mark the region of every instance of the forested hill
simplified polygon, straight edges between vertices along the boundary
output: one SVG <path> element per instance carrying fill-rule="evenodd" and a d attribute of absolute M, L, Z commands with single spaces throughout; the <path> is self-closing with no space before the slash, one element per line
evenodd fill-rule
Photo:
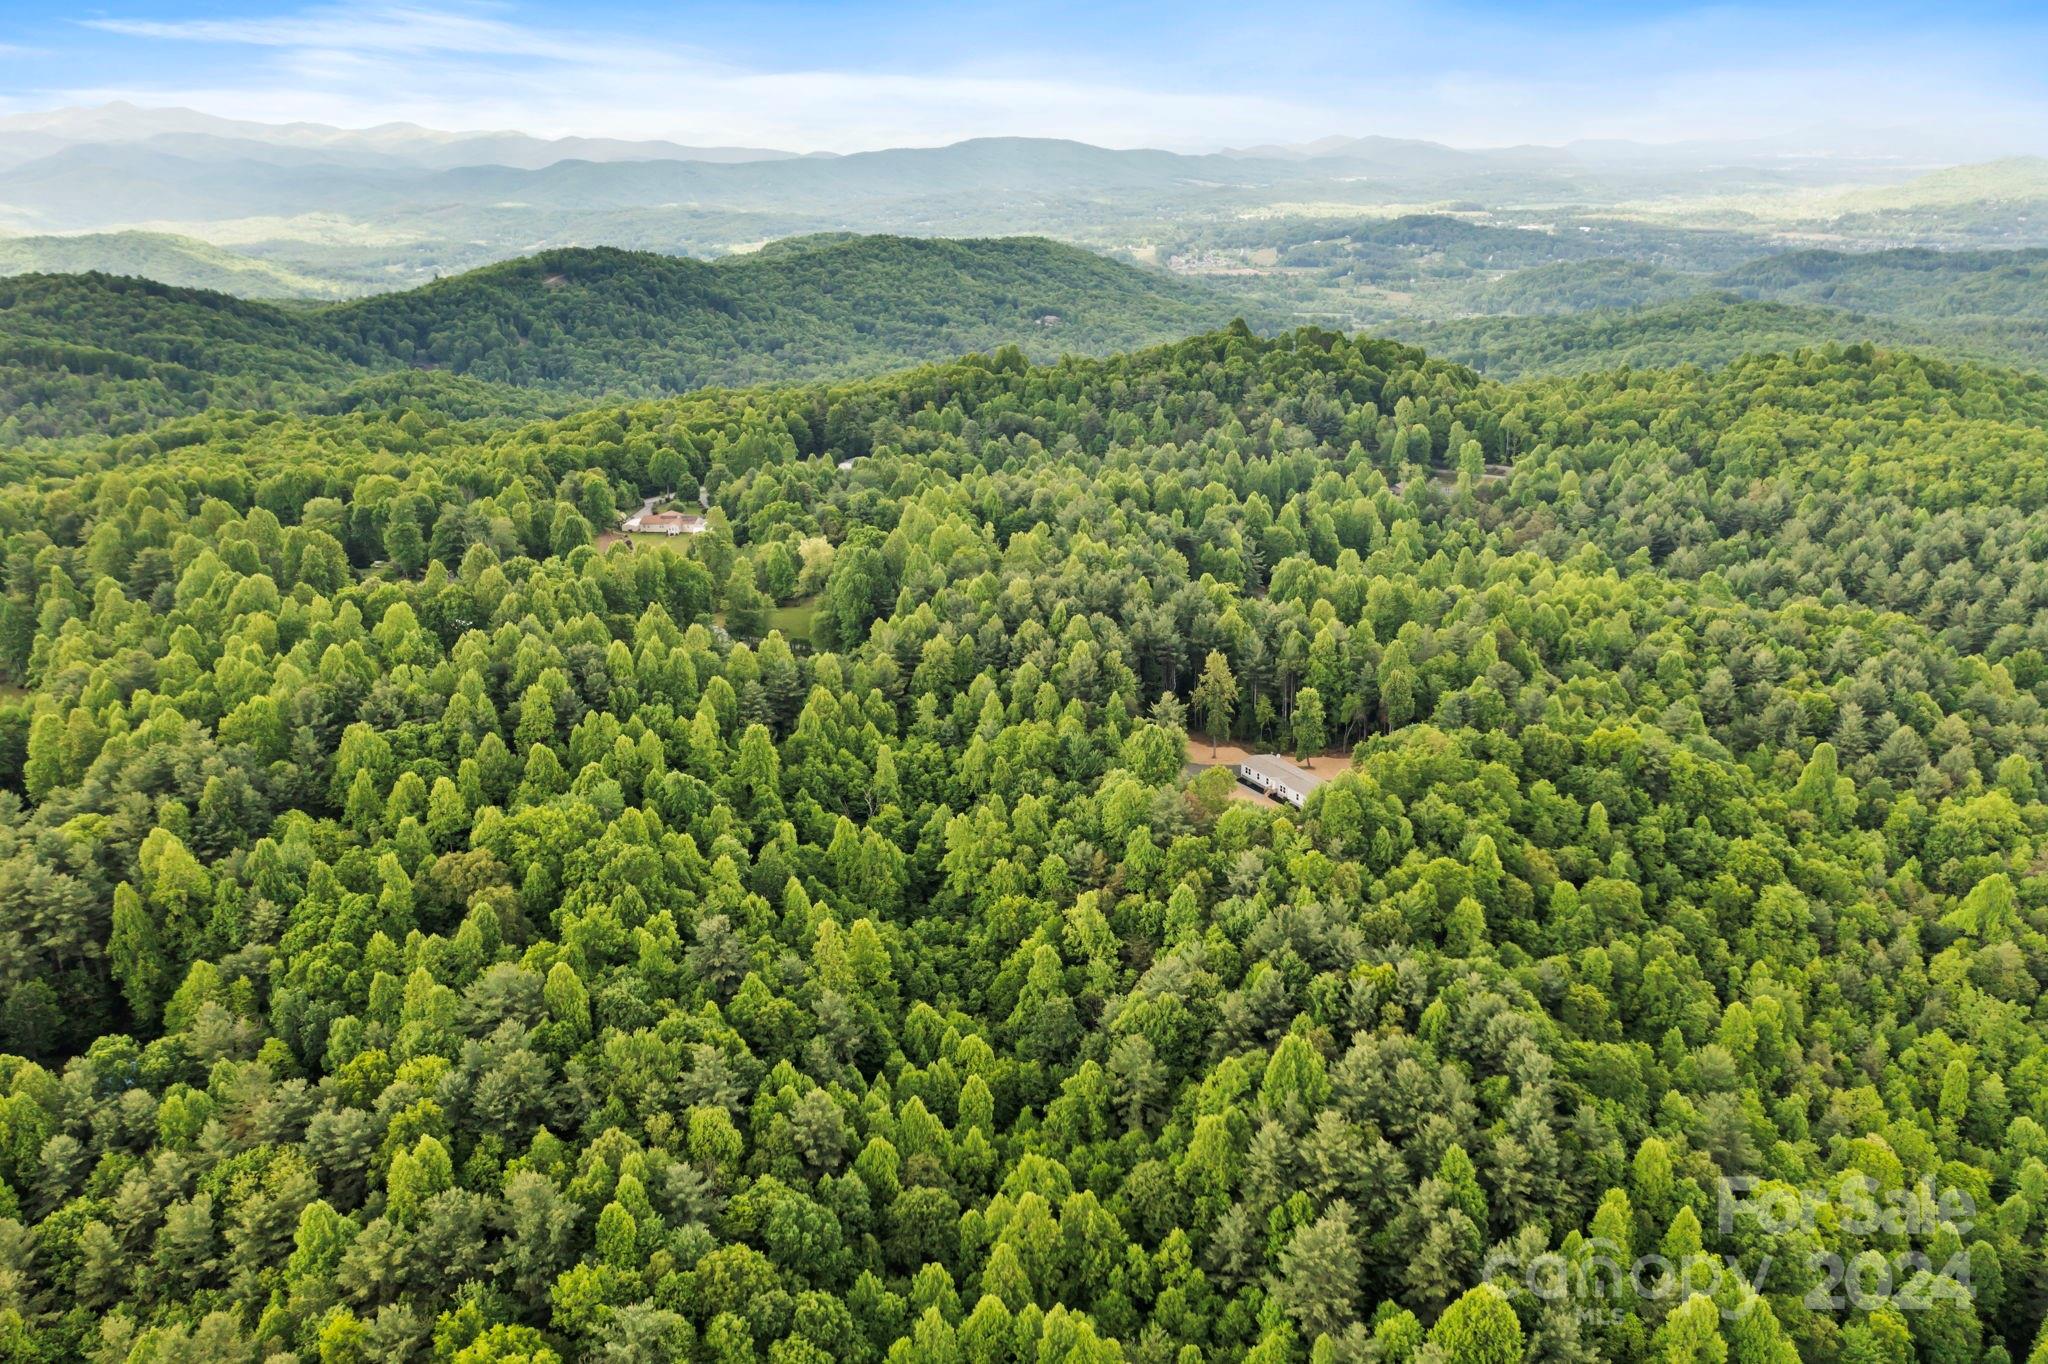
<path fill-rule="evenodd" d="M 322 315 L 355 344 L 399 360 L 511 383 L 642 394 L 873 371 L 1015 343 L 1034 356 L 1103 352 L 1182 337 L 1229 320 L 1230 306 L 1189 285 L 1044 239 L 953 240 L 832 236 L 775 243 L 769 250 L 706 264 L 684 258 L 605 249 L 552 251 L 475 271 L 410 292 L 361 300 Z"/>
<path fill-rule="evenodd" d="M 2048 1199 L 2048 382 L 1860 346 L 1500 385 L 1392 342 L 1230 329 L 1142 353 L 1032 367 L 1013 350 L 864 381 L 710 392 L 504 427 L 391 408 L 190 417 L 145 460 L 98 448 L 0 496 L 0 1354 L 18 1361 L 822 1364 L 1997 1364 L 2039 1358 Z M 1297 811 L 1186 770 L 1217 740 L 1312 757 L 1326 783 Z M 651 492 L 708 485 L 705 534 L 599 547 L 592 532 Z"/>
<path fill-rule="evenodd" d="M 676 393 L 696 387 L 852 375 L 1016 343 L 1034 357 L 1113 350 L 1171 339 L 1229 320 L 1236 307 L 1188 284 L 1040 239 L 941 241 L 859 237 L 801 240 L 715 263 L 610 249 L 559 250 L 486 268 L 407 292 L 324 308 L 288 308 L 106 275 L 29 275 L 0 280 L 0 438 L 138 431 L 167 417 L 218 407 L 274 407 L 303 402 L 369 375 L 411 367 L 577 395 Z"/>
<path fill-rule="evenodd" d="M 1539 374 L 1586 373 L 1626 366 L 1724 365 L 1744 355 L 1863 343 L 1990 363 L 2048 367 L 2048 319 L 2024 314 L 1920 319 L 1859 314 L 1839 307 L 1749 299 L 1715 291 L 1648 306 L 1607 307 L 1537 316 L 1483 316 L 1436 322 L 1401 321 L 1386 325 L 1389 333 L 1504 380 Z M 1585 273 L 1581 279 L 1592 295 L 1618 275 Z"/>
<path fill-rule="evenodd" d="M 1820 250 L 1790 252 L 1758 260 L 1721 275 L 1715 283 L 1746 295 L 1795 302 L 1818 302 L 1859 312 L 1926 319 L 1964 319 L 1998 317 L 2048 323 L 2048 250 L 1994 251 L 1949 251 L 1901 249 L 1863 254 Z"/>
<path fill-rule="evenodd" d="M 274 407 L 347 383 L 368 371 L 358 359 L 343 353 L 339 336 L 321 321 L 227 295 L 114 275 L 27 275 L 0 279 L 0 440 L 92 432 L 125 433 L 210 407 Z"/>
<path fill-rule="evenodd" d="M 243 297 L 328 297 L 338 292 L 331 283 L 189 237 L 146 231 L 125 231 L 71 236 L 0 237 L 0 276 L 93 272 L 139 277 L 184 287 L 224 291 Z"/>

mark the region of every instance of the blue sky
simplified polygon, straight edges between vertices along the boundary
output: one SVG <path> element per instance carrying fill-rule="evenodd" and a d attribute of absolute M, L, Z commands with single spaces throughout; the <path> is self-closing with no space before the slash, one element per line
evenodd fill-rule
<path fill-rule="evenodd" d="M 1820 143 L 1895 128 L 1966 160 L 2048 147 L 2048 13 L 2036 4 L 1822 5 L 1300 3 L 823 3 L 801 0 L 706 5 L 617 0 L 549 6 L 479 0 L 373 0 L 352 4 L 284 4 L 231 0 L 0 0 L 0 114 L 117 99 L 267 121 L 299 119 L 359 126 L 400 119 L 443 128 L 499 128 L 847 151 L 1008 133 L 1185 149 L 1369 132 L 1480 146 L 1610 136 L 1656 141 L 1781 135 Z"/>

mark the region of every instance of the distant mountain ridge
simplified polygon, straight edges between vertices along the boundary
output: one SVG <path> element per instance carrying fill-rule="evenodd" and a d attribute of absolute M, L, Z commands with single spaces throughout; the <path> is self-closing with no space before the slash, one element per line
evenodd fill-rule
<path fill-rule="evenodd" d="M 145 108 L 119 101 L 103 105 L 0 117 L 0 165 L 14 164 L 78 145 L 136 145 L 195 159 L 276 159 L 445 169 L 463 165 L 490 164 L 535 169 L 561 161 L 681 160 L 731 162 L 796 158 L 800 153 L 766 148 L 688 145 L 662 139 L 632 140 L 578 136 L 547 138 L 512 130 L 448 132 L 401 122 L 353 130 L 315 123 L 274 124 L 218 117 L 186 108 Z"/>
<path fill-rule="evenodd" d="M 146 221 L 203 221 L 327 211 L 363 216 L 398 213 L 415 204 L 482 209 L 497 205 L 579 210 L 690 206 L 785 212 L 836 210 L 849 213 L 943 196 L 973 196 L 991 208 L 1055 198 L 1077 200 L 1225 185 L 1260 188 L 1300 176 L 1284 164 L 1154 151 L 1116 151 L 1055 139 L 987 138 L 936 148 L 902 148 L 829 158 L 791 158 L 720 163 L 679 159 L 613 161 L 561 160 L 533 169 L 490 163 L 447 168 L 174 156 L 138 143 L 79 143 L 0 171 L 0 202 L 24 219 L 63 229 L 96 228 Z"/>
<path fill-rule="evenodd" d="M 690 208 L 771 213 L 830 213 L 850 227 L 876 228 L 875 214 L 910 209 L 895 228 L 914 227 L 925 203 L 1000 214 L 1024 211 L 1026 227 L 1115 207 L 1109 195 L 1176 203 L 1284 196 L 1317 199 L 1340 193 L 1426 201 L 1464 196 L 1609 197 L 1670 189 L 1656 175 L 1657 148 L 1523 146 L 1467 149 L 1421 140 L 1378 136 L 1329 138 L 1298 146 L 1267 145 L 1206 153 L 1106 148 L 1058 138 L 984 137 L 937 147 L 898 147 L 839 156 L 616 139 L 543 139 L 510 132 L 447 134 L 400 124 L 365 130 L 242 123 L 184 111 L 109 108 L 0 119 L 0 210 L 25 229 L 56 230 L 328 212 L 376 216 L 413 211 Z M 1792 183 L 1772 157 L 1748 172 L 1715 168 L 1729 188 L 1768 189 Z"/>

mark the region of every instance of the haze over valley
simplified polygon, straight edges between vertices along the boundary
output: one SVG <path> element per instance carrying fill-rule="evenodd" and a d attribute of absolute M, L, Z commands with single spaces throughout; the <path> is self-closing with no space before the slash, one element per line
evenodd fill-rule
<path fill-rule="evenodd" d="M 716 261 L 785 237 L 845 232 L 913 236 L 1042 235 L 1181 282 L 1264 325 L 1319 324 L 1429 338 L 1441 351 L 1503 373 L 1553 363 L 1493 340 L 1484 319 L 1528 314 L 1567 320 L 1531 330 L 1596 361 L 1627 356 L 1636 330 L 1657 332 L 1674 306 L 1712 332 L 1760 327 L 1774 339 L 1936 340 L 1962 355 L 2038 364 L 2043 356 L 2040 250 L 2048 246 L 2048 162 L 2036 157 L 1931 167 L 1902 136 L 1898 152 L 1797 153 L 1786 139 L 1656 146 L 1611 142 L 1473 150 L 1384 137 L 1340 137 L 1188 155 L 1019 137 L 841 155 L 644 141 L 259 123 L 113 104 L 0 120 L 0 269 L 12 274 L 102 271 L 262 300 L 341 299 L 395 291 L 541 250 L 604 246 Z M 1702 338 L 1701 359 L 1731 355 L 1726 343 Z M 1788 305 L 1775 313 L 1736 306 L 1757 301 Z"/>

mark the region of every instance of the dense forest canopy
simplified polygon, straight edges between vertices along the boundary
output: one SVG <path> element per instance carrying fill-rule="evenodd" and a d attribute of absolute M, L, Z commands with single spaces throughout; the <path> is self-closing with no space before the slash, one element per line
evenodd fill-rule
<path fill-rule="evenodd" d="M 1034 366 L 1015 348 L 875 380 L 729 390 L 524 421 L 491 383 L 385 383 L 303 412 L 210 412 L 9 462 L 0 473 L 0 913 L 0 1343 L 29 1361 L 690 1360 L 703 1364 L 1490 1364 L 1526 1360 L 1947 1362 L 2038 1358 L 2048 1198 L 2048 715 L 2048 381 L 1857 344 L 1502 385 L 1394 342 L 1235 327 L 1152 351 Z M 1331 764 L 1302 811 L 1236 797 L 1227 770 L 1188 771 L 1222 740 Z M 709 531 L 657 546 L 596 541 L 646 495 L 704 490 Z M 1858 1216 L 1865 1191 L 1912 1216 Z"/>

